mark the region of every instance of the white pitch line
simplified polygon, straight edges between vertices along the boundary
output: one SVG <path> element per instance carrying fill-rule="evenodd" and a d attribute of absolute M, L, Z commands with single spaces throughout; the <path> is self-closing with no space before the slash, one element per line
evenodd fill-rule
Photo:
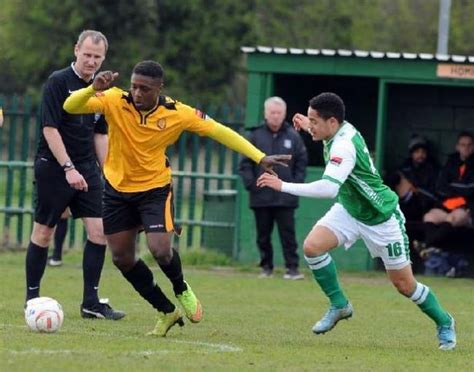
<path fill-rule="evenodd" d="M 43 349 L 32 348 L 28 349 L 20 350 L 6 349 L 10 354 L 15 355 L 55 355 L 59 354 L 78 355 L 103 354 L 103 351 L 71 349 Z M 214 344 L 196 341 L 192 342 L 181 341 L 177 342 L 173 340 L 177 343 L 181 343 L 190 344 L 208 347 L 215 350 L 209 350 L 205 353 L 222 352 L 238 352 L 242 351 L 241 349 L 233 346 L 222 344 Z M 152 350 L 130 351 L 126 352 L 125 355 L 138 356 L 148 356 L 170 354 L 179 354 L 187 352 L 183 350 L 171 350 L 162 349 L 158 350 Z"/>
<path fill-rule="evenodd" d="M 208 350 L 203 351 L 206 353 L 230 353 L 241 352 L 244 350 L 238 346 L 222 343 L 211 343 L 202 341 L 182 340 L 178 340 L 169 338 L 165 338 L 166 342 L 169 342 L 179 344 L 185 344 L 198 346 Z M 32 349 L 20 350 L 6 349 L 13 354 L 33 354 L 37 353 L 38 354 L 42 353 L 46 354 L 63 353 L 63 354 L 70 353 L 90 353 L 90 351 L 73 350 L 63 349 L 65 350 L 57 349 Z M 64 335 L 85 335 L 89 334 L 94 336 L 111 337 L 134 339 L 142 339 L 146 336 L 136 336 L 105 332 L 89 332 L 65 331 Z M 172 353 L 179 353 L 182 351 L 172 350 L 166 350 L 160 349 L 159 351 L 153 350 L 149 350 L 130 352 L 127 354 L 138 355 L 148 355 Z M 27 330 L 26 326 L 22 325 L 6 324 L 0 324 L 0 328 L 22 328 Z"/>
<path fill-rule="evenodd" d="M 172 342 L 177 343 L 196 345 L 201 346 L 205 346 L 211 348 L 216 348 L 218 352 L 242 352 L 243 350 L 239 347 L 231 345 L 225 344 L 218 344 L 205 342 L 197 341 L 175 340 L 171 340 Z"/>
<path fill-rule="evenodd" d="M 30 348 L 32 349 L 18 350 L 8 350 L 9 353 L 15 355 L 27 355 L 31 354 L 38 355 L 54 355 L 61 354 L 76 355 L 80 355 L 103 354 L 103 351 L 85 350 L 56 349 L 44 349 Z M 160 355 L 172 353 L 181 353 L 181 351 L 163 350 L 144 350 L 142 351 L 134 351 L 126 352 L 125 355 L 140 356 L 145 356 Z M 124 355 L 124 353 L 121 354 Z"/>

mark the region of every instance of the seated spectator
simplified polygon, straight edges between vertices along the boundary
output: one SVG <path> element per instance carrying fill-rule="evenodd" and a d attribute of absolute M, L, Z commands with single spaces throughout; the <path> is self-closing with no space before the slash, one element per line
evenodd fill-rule
<path fill-rule="evenodd" d="M 408 146 L 408 156 L 396 171 L 387 177 L 387 184 L 398 194 L 400 207 L 404 214 L 407 222 L 406 227 L 407 233 L 411 244 L 419 246 L 419 242 L 423 240 L 425 232 L 424 228 L 423 219 L 424 214 L 434 207 L 438 201 L 435 191 L 435 187 L 440 168 L 431 156 L 429 145 L 426 139 L 418 135 L 413 135 Z M 412 252 L 411 256 L 413 265 L 414 272 L 418 272 L 424 268 L 422 260 L 417 253 L 418 251 L 412 246 Z"/>
<path fill-rule="evenodd" d="M 460 253 L 460 247 L 450 244 L 457 229 L 464 227 L 472 227 L 474 208 L 474 142 L 473 135 L 468 132 L 463 132 L 458 135 L 456 146 L 456 152 L 450 155 L 445 165 L 442 169 L 437 184 L 437 191 L 441 198 L 441 202 L 427 213 L 425 215 L 423 219 L 426 224 L 426 231 L 425 244 L 429 252 L 433 251 L 435 247 L 441 247 L 445 250 L 457 253 Z"/>
<path fill-rule="evenodd" d="M 408 145 L 409 155 L 398 169 L 395 174 L 389 177 L 389 184 L 398 195 L 400 199 L 400 206 L 407 220 L 412 221 L 419 222 L 423 221 L 424 214 L 434 207 L 438 200 L 435 194 L 435 187 L 439 172 L 439 168 L 430 155 L 428 141 L 422 137 L 414 135 Z"/>

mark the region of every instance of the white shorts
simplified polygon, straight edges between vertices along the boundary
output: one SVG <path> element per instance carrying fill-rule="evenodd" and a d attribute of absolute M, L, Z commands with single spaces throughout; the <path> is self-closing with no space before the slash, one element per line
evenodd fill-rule
<path fill-rule="evenodd" d="M 399 207 L 397 207 L 390 219 L 380 224 L 371 226 L 360 222 L 350 215 L 347 211 L 340 203 L 336 203 L 332 207 L 316 224 L 316 226 L 323 226 L 329 229 L 336 235 L 339 245 L 344 246 L 347 251 L 360 237 L 363 240 L 373 258 L 380 257 L 384 263 L 386 270 L 398 270 L 410 264 L 409 251 L 409 243 L 405 228 L 405 218 Z"/>

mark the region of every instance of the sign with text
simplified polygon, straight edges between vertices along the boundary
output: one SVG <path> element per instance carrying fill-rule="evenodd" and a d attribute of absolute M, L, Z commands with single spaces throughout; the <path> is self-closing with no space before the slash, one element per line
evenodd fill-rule
<path fill-rule="evenodd" d="M 438 64 L 437 69 L 437 76 L 440 77 L 450 78 L 467 79 L 474 79 L 474 65 L 449 64 Z"/>

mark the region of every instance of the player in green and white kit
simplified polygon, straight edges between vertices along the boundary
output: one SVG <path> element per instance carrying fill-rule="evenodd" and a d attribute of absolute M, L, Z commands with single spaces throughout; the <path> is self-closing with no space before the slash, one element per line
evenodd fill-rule
<path fill-rule="evenodd" d="M 352 317 L 353 308 L 339 285 L 335 264 L 328 253 L 333 248 L 343 245 L 348 249 L 357 239 L 362 238 L 373 257 L 380 257 L 383 261 L 389 278 L 399 292 L 417 304 L 422 311 L 436 323 L 440 350 L 453 350 L 456 344 L 455 324 L 454 318 L 444 310 L 431 289 L 414 278 L 410 264 L 408 239 L 404 227 L 405 219 L 398 205 L 398 196 L 386 186 L 375 168 L 363 138 L 353 125 L 344 120 L 345 107 L 341 98 L 333 93 L 323 93 L 310 100 L 307 116 L 296 114 L 293 119 L 296 130 L 305 130 L 311 134 L 314 141 L 323 140 L 326 166 L 322 179 L 311 183 L 300 184 L 283 182 L 276 176 L 266 173 L 257 180 L 257 187 L 267 186 L 279 191 L 286 192 L 294 195 L 321 198 L 339 198 L 332 208 L 319 220 L 305 239 L 304 248 L 305 258 L 317 282 L 330 301 L 330 308 L 320 321 L 313 326 L 313 333 L 321 334 L 331 330 L 339 320 Z"/>

